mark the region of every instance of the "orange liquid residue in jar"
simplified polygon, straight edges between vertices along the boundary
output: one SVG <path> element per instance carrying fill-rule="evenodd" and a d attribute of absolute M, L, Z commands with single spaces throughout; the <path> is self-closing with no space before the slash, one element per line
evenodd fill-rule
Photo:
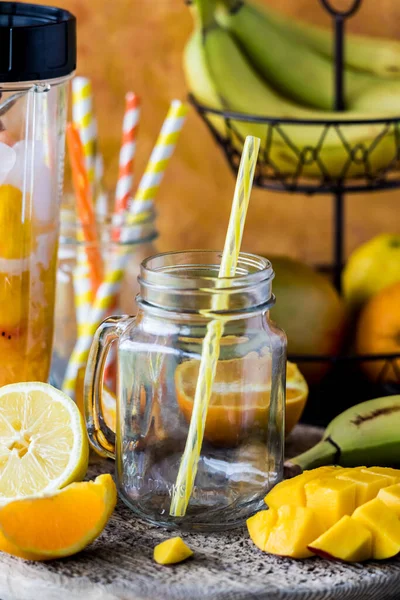
<path fill-rule="evenodd" d="M 0 386 L 19 381 L 46 381 L 49 373 L 53 330 L 53 318 L 56 268 L 57 230 L 55 223 L 45 225 L 36 219 L 34 212 L 31 208 L 29 194 L 24 195 L 20 188 L 4 183 L 0 188 L 0 226 L 3 234 L 0 241 Z"/>

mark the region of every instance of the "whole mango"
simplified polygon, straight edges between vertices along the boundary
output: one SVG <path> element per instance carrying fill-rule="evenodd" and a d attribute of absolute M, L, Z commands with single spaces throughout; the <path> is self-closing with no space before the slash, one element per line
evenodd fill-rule
<path fill-rule="evenodd" d="M 276 297 L 276 304 L 271 311 L 271 317 L 286 333 L 288 340 L 288 355 L 331 355 L 339 352 L 346 328 L 346 315 L 344 303 L 329 280 L 306 264 L 284 256 L 269 256 L 275 273 L 275 278 L 273 282 L 273 291 Z M 303 362 L 296 358 L 297 363 L 302 373 L 310 383 L 315 383 L 320 380 L 330 367 L 330 363 L 326 361 L 311 363 Z"/>

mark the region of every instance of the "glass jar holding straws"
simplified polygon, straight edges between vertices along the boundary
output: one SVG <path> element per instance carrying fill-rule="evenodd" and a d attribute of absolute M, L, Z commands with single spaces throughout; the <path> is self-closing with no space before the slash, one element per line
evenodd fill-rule
<path fill-rule="evenodd" d="M 64 211 L 60 243 L 56 319 L 55 350 L 53 360 L 52 383 L 61 388 L 80 404 L 83 399 L 83 374 L 93 334 L 102 320 L 112 313 L 133 314 L 140 263 L 155 252 L 154 241 L 156 237 L 154 201 L 168 163 L 179 137 L 188 107 L 176 100 L 172 102 L 144 173 L 135 192 L 133 192 L 133 167 L 139 111 L 139 100 L 132 92 L 127 93 L 120 158 L 119 173 L 114 202 L 105 203 L 100 171 L 93 167 L 99 164 L 97 143 L 93 141 L 94 118 L 92 112 L 91 90 L 90 83 L 86 78 L 78 77 L 73 82 L 74 123 L 67 125 L 67 140 L 76 200 L 72 209 Z M 111 409 L 115 419 L 115 398 L 111 393 L 116 387 L 115 361 L 111 355 L 105 375 Z M 114 206 L 110 213 L 104 210 L 109 204 Z"/>
<path fill-rule="evenodd" d="M 112 312 L 118 314 L 133 314 L 135 310 L 135 297 L 139 290 L 137 279 L 142 261 L 156 252 L 155 242 L 157 235 L 154 209 L 132 217 L 127 216 L 120 218 L 117 237 L 113 215 L 99 216 L 96 220 L 97 239 L 91 243 L 83 238 L 81 225 L 73 209 L 64 209 L 61 213 L 61 227 L 59 243 L 55 321 L 54 345 L 50 378 L 53 385 L 61 389 L 69 360 L 74 348 L 81 328 L 88 316 L 93 298 L 87 255 L 91 253 L 99 253 L 105 270 L 109 269 L 115 257 L 125 253 L 127 257 L 124 272 L 119 291 L 112 306 Z"/>
<path fill-rule="evenodd" d="M 239 253 L 260 140 L 249 137 L 245 144 L 223 253 L 211 251 L 170 252 L 145 259 L 141 267 L 137 317 L 113 316 L 103 322 L 95 334 L 85 374 L 85 416 L 90 442 L 97 452 L 116 459 L 116 477 L 121 497 L 138 515 L 153 523 L 166 527 L 215 531 L 237 526 L 262 506 L 264 496 L 282 477 L 284 436 L 286 335 L 269 319 L 269 310 L 274 302 L 272 291 L 273 269 L 269 260 L 250 254 Z M 103 371 L 109 348 L 115 342 L 118 348 L 118 408 L 115 431 L 108 426 L 104 411 Z"/>

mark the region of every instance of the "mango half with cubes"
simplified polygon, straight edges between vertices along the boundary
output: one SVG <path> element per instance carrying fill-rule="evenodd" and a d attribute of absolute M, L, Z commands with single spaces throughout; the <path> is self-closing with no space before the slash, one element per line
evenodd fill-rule
<path fill-rule="evenodd" d="M 327 558 L 351 562 L 360 562 L 373 558 L 378 560 L 393 557 L 400 552 L 400 470 L 380 467 L 368 467 L 344 468 L 331 466 L 314 469 L 278 484 L 264 497 L 269 509 L 261 511 L 246 521 L 250 537 L 260 550 L 282 556 L 294 558 L 305 558 L 314 554 Z"/>

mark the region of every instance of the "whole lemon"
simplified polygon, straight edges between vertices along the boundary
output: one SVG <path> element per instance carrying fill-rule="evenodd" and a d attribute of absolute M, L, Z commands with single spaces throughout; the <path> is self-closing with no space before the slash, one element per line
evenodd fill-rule
<path fill-rule="evenodd" d="M 348 305 L 350 313 L 354 314 L 358 313 L 362 306 L 373 296 L 389 285 L 400 281 L 400 234 L 381 234 L 358 247 L 351 255 L 343 272 L 342 283 L 344 297 Z"/>

